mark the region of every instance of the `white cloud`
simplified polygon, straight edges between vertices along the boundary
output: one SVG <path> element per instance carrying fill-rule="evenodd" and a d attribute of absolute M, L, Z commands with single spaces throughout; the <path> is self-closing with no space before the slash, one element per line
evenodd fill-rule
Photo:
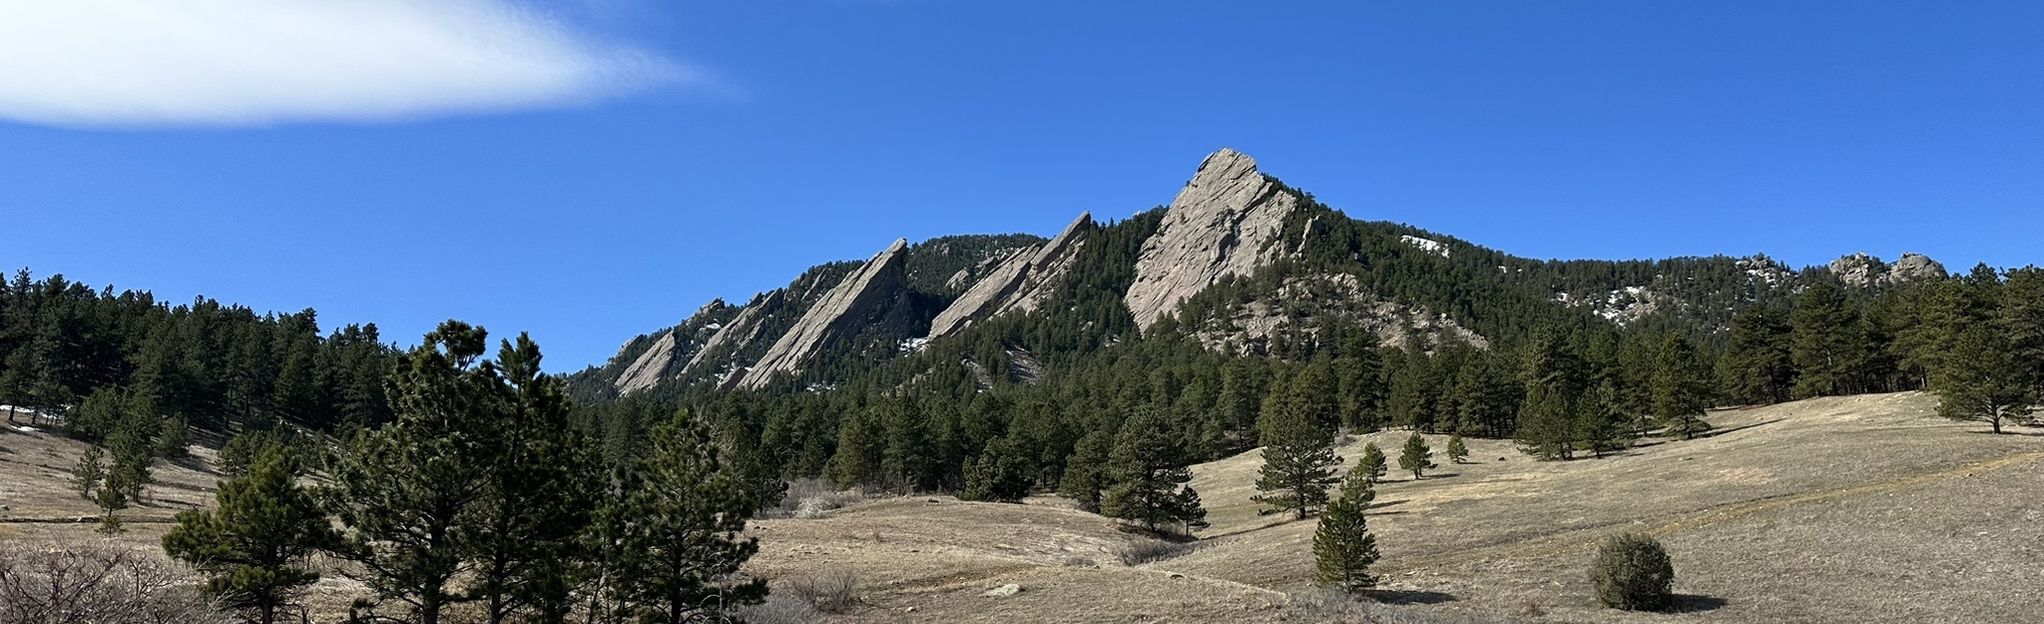
<path fill-rule="evenodd" d="M 0 0 L 0 118 L 38 124 L 78 127 L 223 126 L 262 125 L 299 121 L 379 121 L 449 114 L 571 105 L 612 97 L 658 83 L 699 80 L 690 70 L 651 54 L 599 40 L 560 21 L 498 0 Z"/>

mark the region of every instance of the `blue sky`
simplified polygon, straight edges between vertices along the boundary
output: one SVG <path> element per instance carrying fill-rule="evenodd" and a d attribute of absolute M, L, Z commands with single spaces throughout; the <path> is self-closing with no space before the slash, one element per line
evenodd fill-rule
<path fill-rule="evenodd" d="M 1705 2 L 1288 3 L 879 1 L 677 2 L 594 0 L 538 6 L 483 0 L 362 0 L 332 14 L 253 16 L 281 26 L 213 33 L 205 14 L 183 15 L 206 39 L 192 42 L 149 30 L 164 19 L 107 20 L 110 10 L 163 11 L 142 0 L 78 0 L 102 11 L 0 21 L 0 66 L 22 68 L 0 74 L 0 263 L 184 299 L 198 293 L 263 309 L 319 308 L 324 324 L 371 320 L 405 343 L 449 316 L 537 337 L 556 371 L 600 362 L 628 337 L 674 323 L 712 297 L 742 300 L 822 261 L 867 257 L 895 238 L 1020 231 L 1050 235 L 1082 210 L 1116 219 L 1167 201 L 1208 151 L 1228 145 L 1256 156 L 1266 170 L 1358 218 L 1402 221 L 1530 257 L 1609 258 L 1764 252 L 1801 266 L 1861 250 L 1891 259 L 1904 250 L 1928 253 L 1952 266 L 2038 264 L 2044 202 L 2044 6 L 2037 3 Z M 194 0 L 189 6 L 241 12 L 233 0 Z"/>

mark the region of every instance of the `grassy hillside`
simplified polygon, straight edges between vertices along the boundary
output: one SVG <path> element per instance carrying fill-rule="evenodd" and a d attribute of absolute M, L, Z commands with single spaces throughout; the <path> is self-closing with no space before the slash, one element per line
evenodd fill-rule
<path fill-rule="evenodd" d="M 1473 440 L 1471 464 L 1441 466 L 1420 482 L 1394 472 L 1380 490 L 1370 521 L 1382 549 L 1381 621 L 1661 622 L 1666 621 L 1783 622 L 2038 621 L 2044 606 L 2011 593 L 2044 582 L 2044 531 L 2034 486 L 2044 475 L 2044 434 L 1987 436 L 1980 426 L 1937 419 L 1929 395 L 1904 393 L 1818 399 L 1713 413 L 1714 435 L 1687 443 L 1656 440 L 1616 457 L 1537 463 L 1502 441 Z M 1294 601 L 1311 586 L 1310 543 L 1314 522 L 1258 515 L 1249 498 L 1261 458 L 1255 451 L 1193 467 L 1214 525 L 1182 556 L 1136 565 L 1123 564 L 1121 553 L 1157 543 L 1051 498 L 1020 505 L 969 503 L 935 495 L 874 500 L 810 518 L 756 521 L 763 552 L 748 567 L 785 591 L 802 579 L 851 574 L 863 604 L 830 620 L 906 622 L 1315 622 L 1357 617 Z M 67 489 L 68 469 L 84 446 L 66 438 L 8 430 L 0 434 L 1 545 L 92 539 L 91 524 L 65 522 L 94 511 Z M 1684 614 L 1643 616 L 1593 607 L 1582 576 L 1597 540 L 1621 529 L 1657 534 L 1674 556 Z M 207 502 L 215 475 L 207 454 L 185 465 L 157 464 L 153 502 L 131 511 L 129 543 L 150 547 L 175 511 Z M 328 580 L 316 596 L 348 596 L 344 581 Z M 1403 432 L 1378 433 L 1378 445 L 1395 450 Z M 981 594 L 1012 583 L 1020 593 L 998 597 Z M 1341 447 L 1344 457 L 1358 457 L 1362 438 Z"/>

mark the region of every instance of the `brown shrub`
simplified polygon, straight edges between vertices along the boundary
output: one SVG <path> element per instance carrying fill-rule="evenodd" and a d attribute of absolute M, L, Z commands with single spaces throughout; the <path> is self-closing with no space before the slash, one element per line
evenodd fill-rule
<path fill-rule="evenodd" d="M 791 580 L 788 584 L 787 593 L 824 613 L 843 614 L 852 612 L 862 603 L 857 592 L 858 577 L 849 571 L 833 571 Z"/>
<path fill-rule="evenodd" d="M 11 624 L 165 624 L 200 624 L 226 622 L 228 618 L 202 597 L 177 568 L 156 557 L 129 549 L 94 545 L 34 545 L 0 542 L 0 622 Z"/>

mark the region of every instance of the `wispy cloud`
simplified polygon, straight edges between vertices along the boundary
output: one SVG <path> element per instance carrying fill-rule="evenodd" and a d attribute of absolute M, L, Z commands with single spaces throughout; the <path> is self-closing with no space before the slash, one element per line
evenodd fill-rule
<path fill-rule="evenodd" d="M 453 114 L 574 105 L 609 98 L 658 84 L 703 82 L 701 73 L 674 61 L 582 32 L 558 19 L 500 0 L 0 0 L 0 118 L 36 124 L 78 127 L 240 126 L 309 121 L 380 121 Z"/>

